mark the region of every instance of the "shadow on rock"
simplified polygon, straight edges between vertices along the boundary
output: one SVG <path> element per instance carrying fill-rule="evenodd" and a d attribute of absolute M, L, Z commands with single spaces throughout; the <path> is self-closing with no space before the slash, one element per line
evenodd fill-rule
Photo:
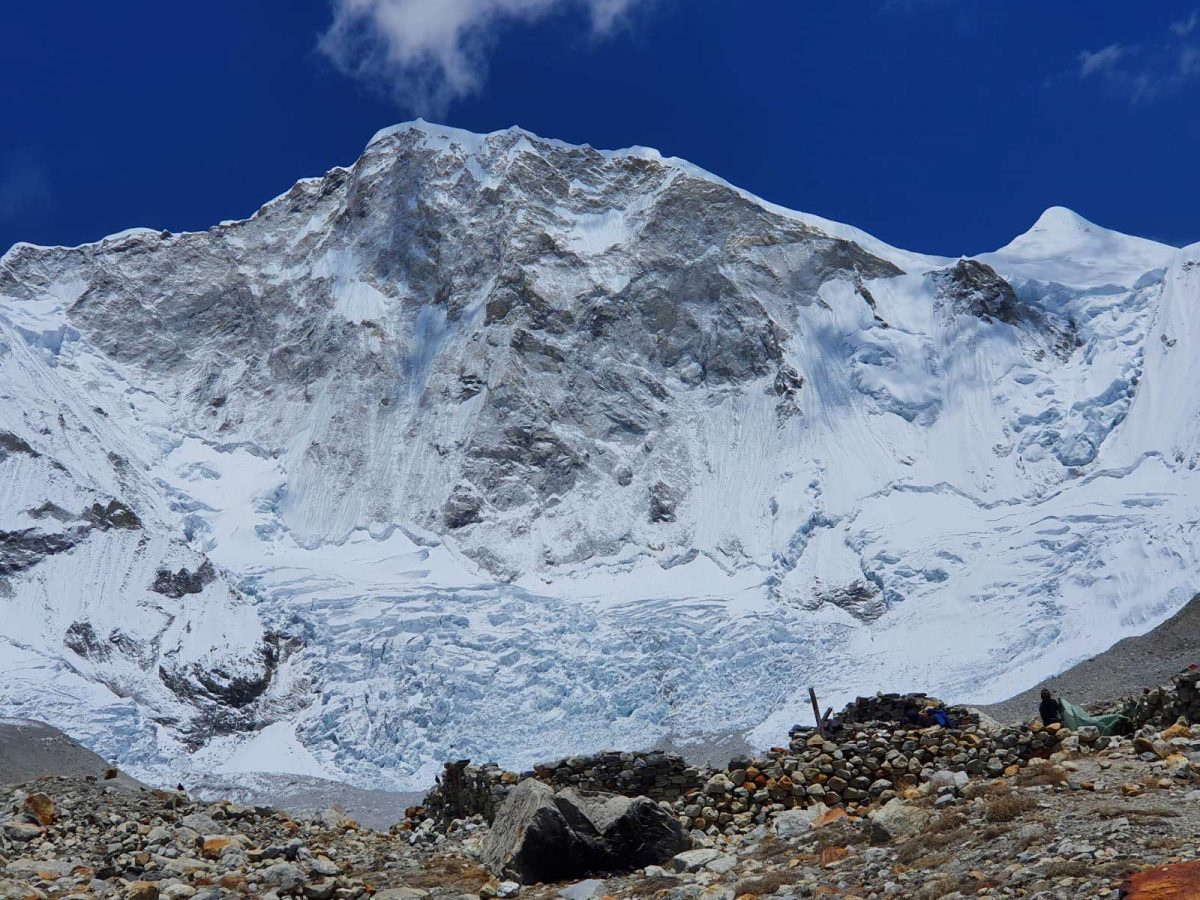
<path fill-rule="evenodd" d="M 483 850 L 483 864 L 498 876 L 511 878 L 526 884 L 570 880 L 590 874 L 621 873 L 664 862 L 691 845 L 675 817 L 649 798 L 608 795 L 587 798 L 570 789 L 557 792 L 537 780 L 527 779 L 516 786 L 498 813 Z"/>

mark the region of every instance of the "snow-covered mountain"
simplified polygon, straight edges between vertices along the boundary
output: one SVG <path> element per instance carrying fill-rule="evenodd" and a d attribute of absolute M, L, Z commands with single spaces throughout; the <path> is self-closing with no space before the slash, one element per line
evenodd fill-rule
<path fill-rule="evenodd" d="M 767 742 L 803 713 L 811 683 L 833 702 L 859 691 L 924 688 L 962 699 L 995 700 L 1171 615 L 1200 584 L 1199 392 L 1200 254 L 1110 232 L 1056 207 L 1005 248 L 970 259 L 940 259 L 898 250 L 855 229 L 770 205 L 684 162 L 642 148 L 608 153 L 546 140 L 516 129 L 480 136 L 417 122 L 380 132 L 355 164 L 300 183 L 249 219 L 186 235 L 136 229 L 78 248 L 15 246 L 0 261 L 0 713 L 45 718 L 145 776 L 268 770 L 323 775 L 377 787 L 422 787 L 445 757 L 494 757 L 514 766 L 563 753 L 748 727 Z"/>

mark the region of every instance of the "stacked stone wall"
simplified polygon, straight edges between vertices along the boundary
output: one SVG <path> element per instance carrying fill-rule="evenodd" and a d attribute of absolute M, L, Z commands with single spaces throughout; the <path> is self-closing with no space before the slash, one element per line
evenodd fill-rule
<path fill-rule="evenodd" d="M 527 776 L 559 788 L 645 797 L 672 805 L 686 827 L 702 830 L 737 830 L 761 823 L 773 812 L 821 803 L 853 809 L 887 802 L 905 789 L 930 780 L 938 771 L 961 772 L 970 777 L 996 777 L 1059 750 L 1062 737 L 1056 729 L 987 729 L 971 723 L 960 728 L 898 726 L 888 721 L 845 726 L 831 736 L 797 732 L 789 745 L 752 758 L 741 757 L 722 770 L 690 766 L 681 758 L 662 753 L 605 753 L 567 758 L 520 775 L 491 764 L 477 767 L 463 762 L 448 764 L 439 784 L 411 814 L 415 818 L 431 818 L 440 824 L 478 814 L 490 822 L 514 785 Z"/>
<path fill-rule="evenodd" d="M 1103 712 L 1119 712 L 1131 720 L 1135 728 L 1146 726 L 1165 729 L 1183 717 L 1189 724 L 1200 724 L 1200 667 L 1192 667 L 1174 676 L 1170 684 L 1146 690 L 1140 696 L 1123 698 L 1115 703 L 1099 707 Z"/>
<path fill-rule="evenodd" d="M 683 758 L 657 751 L 645 752 L 606 751 L 595 755 L 569 757 L 554 763 L 536 765 L 533 771 L 522 774 L 507 771 L 493 764 L 474 766 L 462 761 L 446 765 L 439 783 L 423 800 L 424 814 L 440 822 L 481 814 L 489 823 L 513 786 L 526 777 L 533 777 L 556 788 L 571 788 L 586 793 L 612 793 L 627 796 L 645 796 L 656 801 L 671 802 L 699 790 L 707 782 L 712 770 L 689 765 Z"/>

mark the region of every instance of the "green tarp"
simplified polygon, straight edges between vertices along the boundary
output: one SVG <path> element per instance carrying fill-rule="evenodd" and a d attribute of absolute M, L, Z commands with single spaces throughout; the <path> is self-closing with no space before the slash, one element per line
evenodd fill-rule
<path fill-rule="evenodd" d="M 1122 727 L 1131 724 L 1127 718 L 1118 714 L 1098 715 L 1094 716 L 1087 713 L 1081 708 L 1070 702 L 1060 698 L 1058 700 L 1062 713 L 1064 727 L 1074 731 L 1083 726 L 1096 726 L 1102 735 L 1111 735 L 1117 733 Z"/>

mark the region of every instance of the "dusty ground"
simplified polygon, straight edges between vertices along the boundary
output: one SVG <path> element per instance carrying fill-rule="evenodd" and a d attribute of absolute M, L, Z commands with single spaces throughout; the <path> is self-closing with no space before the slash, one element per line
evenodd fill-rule
<path fill-rule="evenodd" d="M 1065 698 L 1081 705 L 1138 693 L 1144 688 L 1169 683 L 1171 676 L 1193 663 L 1200 664 L 1200 595 L 1196 595 L 1179 613 L 1147 634 L 1122 640 L 1106 651 L 1069 669 L 1046 682 L 1052 689 Z M 1041 684 L 1002 702 L 978 707 L 1001 722 L 1027 721 L 1036 716 Z"/>
<path fill-rule="evenodd" d="M 236 783 L 218 778 L 207 778 L 188 787 L 189 793 L 208 801 L 230 799 L 242 804 L 272 806 L 297 816 L 311 816 L 335 806 L 366 827 L 385 831 L 404 818 L 406 809 L 420 803 L 424 794 L 362 789 L 331 780 L 301 776 L 258 774 Z"/>
<path fill-rule="evenodd" d="M 0 785 L 19 783 L 45 775 L 102 775 L 109 765 L 104 759 L 81 745 L 59 730 L 43 723 L 25 719 L 0 718 Z M 114 784 L 136 788 L 140 783 L 122 774 Z"/>

